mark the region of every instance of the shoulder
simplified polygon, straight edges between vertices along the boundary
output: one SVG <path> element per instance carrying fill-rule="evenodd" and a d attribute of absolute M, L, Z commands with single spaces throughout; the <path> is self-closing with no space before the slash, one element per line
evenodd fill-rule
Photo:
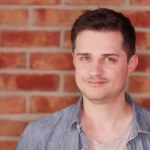
<path fill-rule="evenodd" d="M 61 110 L 51 114 L 32 121 L 28 124 L 20 138 L 18 143 L 17 146 L 17 150 L 26 150 L 26 149 L 30 150 L 36 149 L 37 145 L 40 147 L 43 146 L 44 148 L 46 141 L 50 140 L 51 141 L 55 141 L 57 136 L 62 136 L 64 132 L 63 128 L 64 130 L 66 126 L 66 125 L 69 121 L 69 119 L 73 113 L 74 110 L 76 109 L 75 104 L 73 104 Z M 57 139 L 58 141 L 58 138 Z"/>
<path fill-rule="evenodd" d="M 139 107 L 139 111 L 140 109 L 139 114 L 141 116 L 141 120 L 142 118 L 146 120 L 150 123 L 150 109 L 141 107 L 140 105 Z"/>
<path fill-rule="evenodd" d="M 135 103 L 135 110 L 137 114 L 141 117 L 146 116 L 144 117 L 148 117 L 149 116 L 148 120 L 149 119 L 150 121 L 150 109 L 148 108 L 143 107 Z"/>
<path fill-rule="evenodd" d="M 136 116 L 137 119 L 140 124 L 145 127 L 149 128 L 150 124 L 150 109 L 146 108 L 143 107 L 137 104 L 135 104 L 136 106 L 135 110 Z"/>
<path fill-rule="evenodd" d="M 43 130 L 52 130 L 53 128 L 57 128 L 56 127 L 61 125 L 61 126 L 65 124 L 69 118 L 69 114 L 72 114 L 73 111 L 75 106 L 73 106 L 76 104 L 71 105 L 59 111 L 53 113 L 49 115 L 41 117 L 41 118 L 36 119 L 29 123 L 29 126 L 32 126 L 32 128 L 36 128 L 40 130 L 40 131 Z"/>
<path fill-rule="evenodd" d="M 126 100 L 131 104 L 133 111 L 133 116 L 137 121 L 139 124 L 139 125 L 146 126 L 143 124 L 147 124 L 145 125 L 150 126 L 150 109 L 142 107 L 142 106 L 136 103 L 128 93 L 126 93 L 125 97 L 126 95 Z"/>

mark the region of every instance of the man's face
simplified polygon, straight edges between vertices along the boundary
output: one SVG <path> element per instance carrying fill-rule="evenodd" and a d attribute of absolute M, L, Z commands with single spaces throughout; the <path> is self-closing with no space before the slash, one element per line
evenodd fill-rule
<path fill-rule="evenodd" d="M 123 38 L 121 33 L 117 31 L 102 31 L 84 30 L 78 34 L 76 40 L 76 44 L 73 56 L 73 61 L 75 68 L 75 76 L 77 85 L 82 93 L 83 94 L 83 98 L 86 99 L 99 103 L 100 102 L 104 102 L 105 100 L 117 97 L 122 94 L 124 94 L 125 89 L 125 85 L 128 74 L 134 70 L 137 64 L 137 57 L 133 56 L 129 61 L 128 63 L 127 59 L 127 55 L 123 49 Z"/>

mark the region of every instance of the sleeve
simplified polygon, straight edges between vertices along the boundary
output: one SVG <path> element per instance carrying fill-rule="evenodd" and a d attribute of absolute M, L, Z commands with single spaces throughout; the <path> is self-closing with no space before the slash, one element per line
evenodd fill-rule
<path fill-rule="evenodd" d="M 24 131 L 19 140 L 17 144 L 17 146 L 16 150 L 35 150 L 35 145 L 37 140 L 35 139 L 33 139 L 33 137 L 36 138 L 36 135 L 33 135 L 36 133 L 32 132 L 35 130 L 33 124 L 31 123 L 28 125 L 27 126 Z"/>

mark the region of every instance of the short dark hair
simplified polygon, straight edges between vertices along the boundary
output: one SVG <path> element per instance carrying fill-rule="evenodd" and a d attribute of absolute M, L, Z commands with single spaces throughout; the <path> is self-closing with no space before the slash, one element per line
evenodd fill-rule
<path fill-rule="evenodd" d="M 121 13 L 110 9 L 104 8 L 99 8 L 95 10 L 91 10 L 87 11 L 77 18 L 77 19 L 74 23 L 71 30 L 71 35 L 72 49 L 74 53 L 75 45 L 76 38 L 78 34 L 78 33 L 82 31 L 87 29 L 89 30 L 93 30 L 100 31 L 98 30 L 111 31 L 119 31 L 122 33 L 124 42 L 123 43 L 124 49 L 127 55 L 128 59 L 129 60 L 131 56 L 133 56 L 135 53 L 135 42 L 136 38 L 135 34 L 135 30 L 131 23 L 129 19 Z"/>

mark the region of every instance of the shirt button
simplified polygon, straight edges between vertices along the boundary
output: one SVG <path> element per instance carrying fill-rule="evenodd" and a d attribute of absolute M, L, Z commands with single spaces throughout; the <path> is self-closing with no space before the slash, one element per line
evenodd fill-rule
<path fill-rule="evenodd" d="M 80 125 L 78 124 L 76 125 L 77 129 L 80 129 Z"/>

